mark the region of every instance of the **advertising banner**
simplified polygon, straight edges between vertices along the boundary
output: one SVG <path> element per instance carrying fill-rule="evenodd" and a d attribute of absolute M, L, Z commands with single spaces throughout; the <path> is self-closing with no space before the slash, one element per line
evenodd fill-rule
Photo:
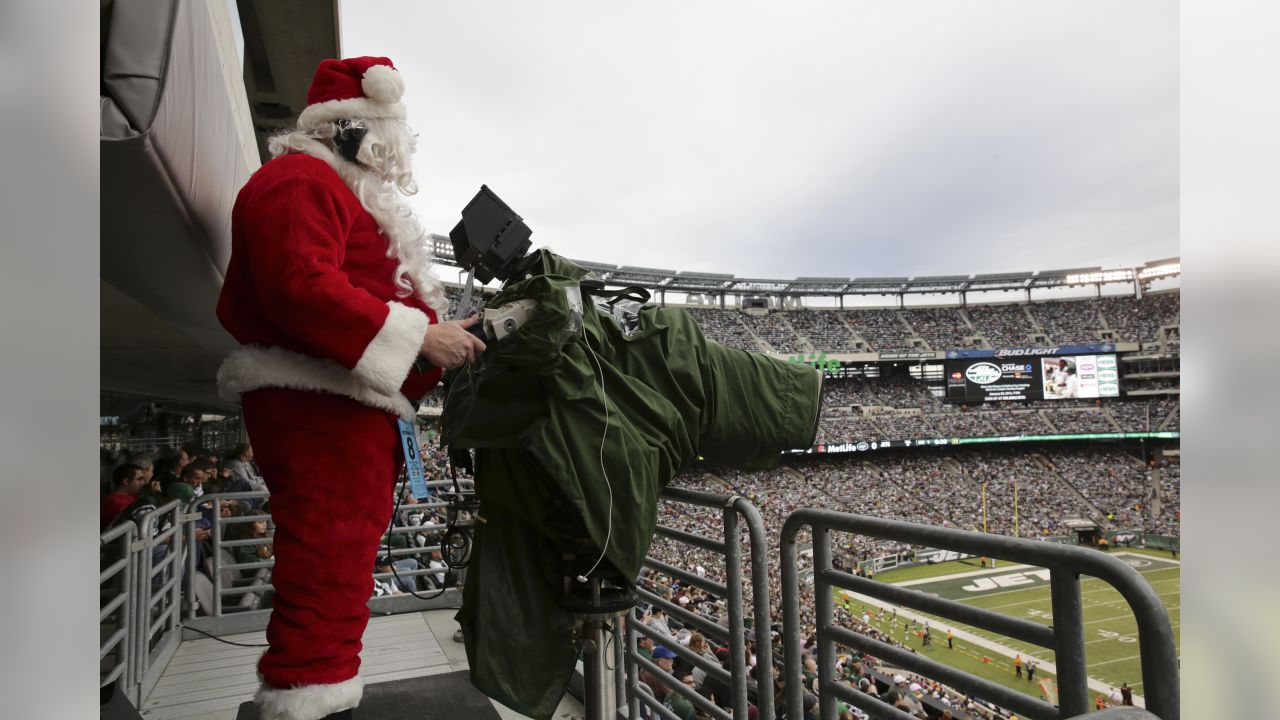
<path fill-rule="evenodd" d="M 947 402 L 971 404 L 1006 401 L 1115 398 L 1120 396 L 1119 370 L 1116 354 L 1061 355 L 1055 354 L 1035 357 L 997 358 L 986 359 L 978 358 L 947 359 L 945 367 Z"/>
<path fill-rule="evenodd" d="M 1118 432 L 1063 434 L 1045 434 L 955 438 L 932 438 L 901 440 L 853 440 L 846 442 L 820 444 L 812 448 L 788 451 L 791 455 L 860 453 L 890 448 L 1007 443 L 1073 441 L 1152 439 L 1173 440 L 1180 439 L 1180 431 L 1159 431 L 1155 432 Z"/>
<path fill-rule="evenodd" d="M 1067 345 L 1044 347 L 1013 347 L 993 349 L 974 349 L 952 350 L 947 351 L 946 358 L 951 359 L 992 358 L 1037 358 L 1051 356 L 1108 353 L 1116 352 L 1115 344 L 1105 343 L 1099 344 L 1089 344 Z"/>

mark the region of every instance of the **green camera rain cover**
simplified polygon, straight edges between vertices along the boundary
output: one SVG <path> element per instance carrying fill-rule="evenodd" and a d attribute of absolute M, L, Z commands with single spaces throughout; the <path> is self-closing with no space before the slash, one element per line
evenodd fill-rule
<path fill-rule="evenodd" d="M 567 499 L 606 558 L 625 578 L 637 578 L 655 530 L 659 495 L 666 484 L 697 460 L 750 471 L 777 465 L 784 450 L 811 447 L 819 415 L 822 375 L 812 368 L 730 348 L 706 339 L 692 317 L 683 310 L 644 304 L 627 325 L 597 308 L 590 295 L 602 296 L 601 283 L 586 270 L 545 250 L 536 252 L 531 277 L 510 283 L 485 305 L 492 309 L 526 298 L 538 302 L 532 317 L 512 335 L 491 343 L 478 364 L 447 373 L 442 440 L 453 449 L 473 448 L 479 517 L 458 620 L 462 626 L 473 683 L 489 696 L 536 720 L 550 718 L 564 693 L 580 651 L 572 615 L 559 607 L 564 588 L 557 531 Z"/>

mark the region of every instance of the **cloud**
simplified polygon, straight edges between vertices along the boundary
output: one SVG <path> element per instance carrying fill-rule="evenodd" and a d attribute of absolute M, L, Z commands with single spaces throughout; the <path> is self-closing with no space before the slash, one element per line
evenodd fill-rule
<path fill-rule="evenodd" d="M 1162 2 L 1039 4 L 1012 2 L 643 4 L 361 3 L 342 6 L 344 54 L 388 54 L 407 73 L 410 122 L 421 132 L 417 208 L 432 231 L 446 233 L 480 183 L 488 184 L 530 222 L 536 242 L 576 258 L 664 268 L 732 272 L 742 276 L 950 274 L 1132 264 L 1178 254 L 1177 5 Z"/>

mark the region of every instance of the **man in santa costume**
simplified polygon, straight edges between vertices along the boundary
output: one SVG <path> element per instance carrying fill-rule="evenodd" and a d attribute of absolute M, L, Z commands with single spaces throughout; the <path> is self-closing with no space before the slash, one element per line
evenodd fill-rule
<path fill-rule="evenodd" d="M 414 421 L 415 403 L 438 383 L 442 370 L 472 361 L 485 345 L 466 331 L 476 320 L 440 322 L 448 301 L 432 273 L 428 238 L 400 196 L 416 192 L 410 165 L 415 140 L 404 122 L 403 79 L 386 57 L 324 60 L 318 67 L 296 129 L 268 141 L 273 157 L 241 189 L 233 210 L 233 252 L 216 312 L 222 324 L 242 345 L 223 364 L 217 377 L 223 397 L 239 400 L 260 470 L 270 490 L 275 532 L 274 606 L 267 632 L 270 647 L 257 665 L 263 683 L 257 698 L 263 720 L 314 720 L 350 717 L 364 686 L 357 673 L 377 544 L 392 514 L 393 486 L 403 464 L 398 421 Z"/>

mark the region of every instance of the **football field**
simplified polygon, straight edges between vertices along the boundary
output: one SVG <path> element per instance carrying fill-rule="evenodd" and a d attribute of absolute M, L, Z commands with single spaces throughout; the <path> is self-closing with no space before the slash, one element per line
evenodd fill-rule
<path fill-rule="evenodd" d="M 936 660 L 1033 695 L 1051 697 L 1052 683 L 1041 683 L 1042 678 L 1054 678 L 1044 667 L 1036 672 L 1034 683 L 1015 675 L 1013 657 L 1020 654 L 1024 662 L 1030 657 L 1052 664 L 1054 652 L 980 629 L 854 595 L 837 594 L 837 601 L 860 615 L 865 609 L 874 625 Z M 1053 622 L 1047 569 L 1005 564 L 992 569 L 975 569 L 972 564 L 950 563 L 885 573 L 876 579 L 1047 625 Z M 1129 607 L 1117 591 L 1103 581 L 1085 576 L 1081 578 L 1087 664 L 1091 685 L 1091 697 L 1127 682 L 1137 696 L 1143 694 L 1136 622 Z M 1179 624 L 1180 564 L 1166 553 L 1123 551 L 1112 553 L 1138 570 L 1156 591 L 1169 614 L 1176 640 L 1180 641 Z M 924 647 L 919 633 L 926 619 L 931 625 L 932 647 Z M 946 629 L 954 629 L 953 648 L 948 648 Z"/>

